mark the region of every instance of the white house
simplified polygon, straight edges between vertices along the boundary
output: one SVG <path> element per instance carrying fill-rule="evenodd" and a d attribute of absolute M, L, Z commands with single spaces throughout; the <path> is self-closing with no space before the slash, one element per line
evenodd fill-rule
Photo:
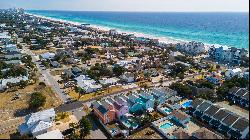
<path fill-rule="evenodd" d="M 125 66 L 131 63 L 131 61 L 124 60 L 121 60 L 117 61 L 117 64 L 121 66 Z"/>
<path fill-rule="evenodd" d="M 229 79 L 235 76 L 241 77 L 242 70 L 240 68 L 236 68 L 234 69 L 228 69 L 225 73 L 226 78 Z"/>
<path fill-rule="evenodd" d="M 41 54 L 40 56 L 44 59 L 53 59 L 55 57 L 55 53 L 46 52 L 46 53 Z"/>
<path fill-rule="evenodd" d="M 243 49 L 238 49 L 233 47 L 229 48 L 226 46 L 211 46 L 208 51 L 209 57 L 220 63 L 238 64 L 240 64 L 241 60 L 241 58 L 246 56 L 247 57 L 248 57 L 247 52 L 248 52 L 247 50 L 242 48 Z"/>
<path fill-rule="evenodd" d="M 7 44 L 4 48 L 5 51 L 14 52 L 19 52 L 19 50 L 15 44 Z"/>
<path fill-rule="evenodd" d="M 132 73 L 126 73 L 122 75 L 121 74 L 120 78 L 125 81 L 129 83 L 136 81 L 135 80 L 134 74 Z"/>
<path fill-rule="evenodd" d="M 7 44 L 10 40 L 11 39 L 11 35 L 10 37 L 7 32 L 3 32 L 1 33 L 0 34 L 0 42 Z"/>
<path fill-rule="evenodd" d="M 35 137 L 42 134 L 47 132 L 49 128 L 51 128 L 53 124 L 56 114 L 54 108 L 50 108 L 52 109 L 44 110 L 39 112 L 33 113 L 27 116 L 26 117 L 26 122 L 22 124 L 18 127 L 18 131 L 19 131 L 21 135 L 28 134 L 32 134 L 34 138 Z"/>
<path fill-rule="evenodd" d="M 81 88 L 85 90 L 86 93 L 88 93 L 96 91 L 99 89 L 103 88 L 102 87 L 100 84 L 96 84 L 96 81 L 92 79 L 85 75 L 81 75 L 75 78 L 76 82 L 77 80 L 77 85 Z"/>
<path fill-rule="evenodd" d="M 20 82 L 21 81 L 27 81 L 28 80 L 28 76 L 19 76 L 19 77 L 4 79 L 0 79 L 0 90 L 3 90 L 7 88 L 7 83 L 11 83 L 15 84 Z"/>
<path fill-rule="evenodd" d="M 177 43 L 176 47 L 177 49 L 178 50 L 192 55 L 196 55 L 206 52 L 206 51 L 205 47 L 203 43 L 199 42 L 191 41 L 193 42 L 185 43 Z"/>
<path fill-rule="evenodd" d="M 101 80 L 98 81 L 103 85 L 112 85 L 116 84 L 119 80 L 118 78 L 114 77 L 112 78 L 104 78 Z"/>
<path fill-rule="evenodd" d="M 36 139 L 64 139 L 64 137 L 60 131 L 61 130 L 55 129 L 57 130 L 50 131 L 46 133 L 36 136 Z"/>

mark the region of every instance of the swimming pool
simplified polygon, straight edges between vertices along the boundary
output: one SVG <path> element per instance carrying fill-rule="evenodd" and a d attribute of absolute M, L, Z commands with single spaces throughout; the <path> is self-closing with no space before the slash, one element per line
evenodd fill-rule
<path fill-rule="evenodd" d="M 163 129 L 167 129 L 171 128 L 174 124 L 173 124 L 169 122 L 166 123 L 161 125 L 160 128 Z"/>
<path fill-rule="evenodd" d="M 183 108 L 187 108 L 191 106 L 192 100 L 187 100 L 189 101 L 184 102 L 182 105 Z"/>
<path fill-rule="evenodd" d="M 128 128 L 133 127 L 131 128 L 136 129 L 138 126 L 138 124 L 132 120 L 130 119 L 122 119 L 121 122 Z"/>
<path fill-rule="evenodd" d="M 164 111 L 168 114 L 172 112 L 172 109 L 168 108 L 165 108 Z"/>

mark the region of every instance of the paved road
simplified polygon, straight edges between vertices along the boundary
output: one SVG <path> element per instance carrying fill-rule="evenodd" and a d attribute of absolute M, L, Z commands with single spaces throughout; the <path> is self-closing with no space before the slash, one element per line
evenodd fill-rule
<path fill-rule="evenodd" d="M 38 58 L 36 58 L 34 53 L 30 50 L 26 48 L 23 49 L 25 50 L 27 54 L 31 55 L 32 59 L 32 60 L 36 65 L 38 69 L 39 73 L 40 71 L 43 76 L 43 79 L 46 84 L 51 86 L 52 87 L 52 91 L 53 89 L 58 95 L 63 102 L 68 101 L 66 100 L 70 98 L 70 96 L 66 94 L 65 94 L 63 90 L 61 89 L 60 88 L 59 84 L 57 82 L 52 76 L 49 71 L 49 70 L 46 69 L 41 67 L 39 61 L 38 63 Z"/>
<path fill-rule="evenodd" d="M 82 104 L 87 104 L 89 107 L 91 103 L 95 100 L 96 100 L 107 97 L 112 97 L 112 96 L 121 94 L 125 92 L 131 91 L 137 89 L 139 89 L 139 87 L 135 87 L 133 88 L 125 89 L 121 91 L 114 92 L 110 94 L 106 94 L 101 96 L 95 97 L 91 99 L 84 101 L 77 101 L 72 103 L 64 104 L 63 104 L 56 108 L 55 109 L 56 112 L 66 112 L 74 110 L 82 107 L 84 105 Z M 167 82 L 168 84 L 168 85 L 174 82 L 176 82 L 180 80 L 180 79 L 173 80 L 171 79 L 167 79 L 162 82 Z M 192 74 L 194 75 L 185 76 L 187 77 L 183 80 L 185 80 L 194 76 L 197 76 L 201 74 Z M 154 85 L 159 84 L 159 82 L 155 82 L 157 83 L 154 83 Z"/>
<path fill-rule="evenodd" d="M 137 87 L 133 88 L 132 88 L 121 90 L 122 91 L 113 92 L 113 93 L 100 96 L 92 98 L 93 99 L 89 99 L 85 101 L 76 101 L 71 103 L 65 104 L 60 105 L 60 106 L 55 108 L 55 111 L 58 112 L 65 112 L 74 110 L 82 107 L 84 103 L 90 104 L 95 100 L 97 100 L 105 97 L 122 94 L 122 93 L 137 89 L 139 88 Z"/>

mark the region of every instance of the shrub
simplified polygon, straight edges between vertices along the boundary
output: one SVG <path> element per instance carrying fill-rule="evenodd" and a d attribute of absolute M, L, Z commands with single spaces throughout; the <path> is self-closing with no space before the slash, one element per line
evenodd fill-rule
<path fill-rule="evenodd" d="M 29 104 L 30 108 L 37 109 L 40 107 L 44 106 L 45 102 L 46 102 L 46 98 L 42 93 L 38 92 L 35 92 L 31 94 L 31 96 Z"/>

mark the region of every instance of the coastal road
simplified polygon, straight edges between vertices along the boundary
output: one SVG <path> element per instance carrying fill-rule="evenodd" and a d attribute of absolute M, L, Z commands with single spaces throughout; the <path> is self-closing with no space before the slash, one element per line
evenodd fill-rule
<path fill-rule="evenodd" d="M 45 68 L 41 67 L 40 63 L 38 62 L 39 58 L 37 58 L 35 54 L 29 49 L 28 48 L 24 48 L 24 51 L 29 55 L 31 55 L 32 59 L 32 60 L 36 65 L 38 69 L 39 72 L 43 75 L 42 80 L 43 81 L 48 85 L 52 87 L 52 91 L 53 89 L 64 103 L 66 101 L 71 98 L 70 97 L 70 96 L 64 93 L 64 91 L 62 90 L 57 82 L 52 76 L 49 71 Z"/>

